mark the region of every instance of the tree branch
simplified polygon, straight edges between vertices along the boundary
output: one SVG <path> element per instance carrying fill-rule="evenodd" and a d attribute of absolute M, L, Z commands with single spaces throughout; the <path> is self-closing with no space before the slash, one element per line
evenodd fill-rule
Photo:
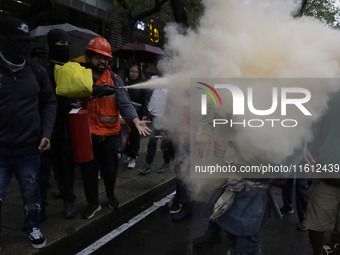
<path fill-rule="evenodd" d="M 155 6 L 153 8 L 143 12 L 133 17 L 135 22 L 151 15 L 160 11 L 163 4 L 169 0 L 155 0 Z"/>
<path fill-rule="evenodd" d="M 308 1 L 309 0 L 302 0 L 300 7 L 297 11 L 296 10 L 294 14 L 293 12 L 293 17 L 295 18 L 299 17 L 303 17 L 302 16 L 304 13 L 305 12 Z"/>
<path fill-rule="evenodd" d="M 183 5 L 182 1 L 180 0 L 170 0 L 171 5 L 174 15 L 175 22 L 181 24 L 186 27 L 188 27 L 188 21 L 187 14 Z"/>
<path fill-rule="evenodd" d="M 128 6 L 125 0 L 116 0 L 124 9 L 129 10 Z"/>

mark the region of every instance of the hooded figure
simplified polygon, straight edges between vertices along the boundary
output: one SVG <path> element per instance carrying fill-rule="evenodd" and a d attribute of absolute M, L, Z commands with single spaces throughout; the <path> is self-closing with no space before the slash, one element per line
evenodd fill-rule
<path fill-rule="evenodd" d="M 47 151 L 50 147 L 50 142 L 56 117 L 56 99 L 47 73 L 40 65 L 27 60 L 27 56 L 29 52 L 31 38 L 27 24 L 22 20 L 10 17 L 0 18 L 0 80 L 1 94 L 0 117 L 0 229 L 1 236 L 1 207 L 11 180 L 11 176 L 15 176 L 19 184 L 23 201 L 25 220 L 23 230 L 27 235 L 33 248 L 42 248 L 46 245 L 46 241 L 39 228 L 41 209 L 41 200 L 39 182 L 40 171 L 39 166 L 41 152 Z"/>
<path fill-rule="evenodd" d="M 29 54 L 31 39 L 32 39 L 30 35 L 28 25 L 23 21 L 19 19 L 12 17 L 7 17 L 2 20 L 0 28 L 0 58 L 7 64 L 12 67 L 23 67 Z"/>
<path fill-rule="evenodd" d="M 67 62 L 70 60 L 70 56 L 69 39 L 67 34 L 64 30 L 60 29 L 53 29 L 48 32 L 47 36 L 47 40 L 49 48 L 49 60 L 56 63 L 60 63 L 62 64 Z"/>

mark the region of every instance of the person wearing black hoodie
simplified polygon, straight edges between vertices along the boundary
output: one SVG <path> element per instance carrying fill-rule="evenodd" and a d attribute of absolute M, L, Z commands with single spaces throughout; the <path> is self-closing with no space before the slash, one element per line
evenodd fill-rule
<path fill-rule="evenodd" d="M 75 218 L 76 214 L 76 208 L 74 202 L 76 198 L 73 188 L 74 183 L 75 165 L 73 161 L 71 143 L 69 131 L 68 117 L 68 112 L 73 108 L 72 105 L 77 100 L 56 95 L 57 101 L 57 115 L 56 122 L 51 142 L 51 158 L 53 171 L 60 193 L 60 195 L 63 200 L 63 215 L 65 219 Z M 50 77 L 54 91 L 56 88 L 56 83 L 54 77 L 54 68 L 56 64 L 62 65 L 70 60 L 69 39 L 67 33 L 61 29 L 51 29 L 47 35 L 47 41 L 49 49 L 48 56 L 48 61 L 45 65 Z"/>
<path fill-rule="evenodd" d="M 39 181 L 40 153 L 49 149 L 56 113 L 56 101 L 48 75 L 43 67 L 28 60 L 28 54 L 31 39 L 28 26 L 23 20 L 11 17 L 0 18 L 0 233 L 1 231 L 1 212 L 2 202 L 4 198 L 12 176 L 14 174 L 19 183 L 24 205 L 25 219 L 23 230 L 29 237 L 31 244 L 34 248 L 42 248 L 46 245 L 46 241 L 39 228 L 41 204 Z"/>

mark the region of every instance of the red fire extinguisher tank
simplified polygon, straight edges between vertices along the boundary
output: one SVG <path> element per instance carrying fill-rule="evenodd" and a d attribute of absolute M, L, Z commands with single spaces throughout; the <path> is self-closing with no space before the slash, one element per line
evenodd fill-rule
<path fill-rule="evenodd" d="M 80 107 L 78 108 L 73 108 L 68 114 L 69 126 L 72 145 L 73 157 L 74 162 L 80 163 L 83 162 L 87 162 L 93 160 L 93 154 L 91 136 L 90 131 L 90 127 L 89 118 L 86 110 Z"/>

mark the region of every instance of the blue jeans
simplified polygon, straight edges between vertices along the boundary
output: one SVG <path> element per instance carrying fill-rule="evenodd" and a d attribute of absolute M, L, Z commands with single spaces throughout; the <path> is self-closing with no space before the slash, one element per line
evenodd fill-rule
<path fill-rule="evenodd" d="M 38 227 L 40 219 L 40 192 L 38 180 L 39 175 L 40 159 L 40 154 L 24 154 L 26 155 L 8 156 L 4 155 L 0 155 L 0 227 L 1 223 L 2 210 L 1 205 L 6 193 L 9 184 L 13 173 L 14 174 L 20 186 L 21 193 L 24 205 L 25 213 L 26 217 L 23 230 L 28 231 L 32 230 L 34 227 Z M 1 234 L 1 228 L 0 231 Z"/>
<path fill-rule="evenodd" d="M 261 255 L 260 240 L 260 234 L 258 233 L 252 236 L 236 236 L 226 231 L 230 245 L 230 254 L 233 255 Z"/>

